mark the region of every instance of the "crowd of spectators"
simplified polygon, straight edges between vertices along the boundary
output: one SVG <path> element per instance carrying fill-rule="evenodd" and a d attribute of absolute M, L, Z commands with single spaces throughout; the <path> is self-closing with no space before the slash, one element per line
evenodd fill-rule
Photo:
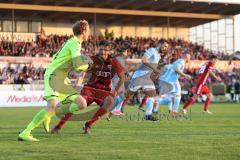
<path fill-rule="evenodd" d="M 11 56 L 30 57 L 50 57 L 60 48 L 63 43 L 69 39 L 69 36 L 52 35 L 46 36 L 39 35 L 36 37 L 36 41 L 26 42 L 15 42 L 13 43 L 10 41 L 5 40 L 0 38 L 0 56 Z"/>
<path fill-rule="evenodd" d="M 51 35 L 47 36 L 43 35 L 39 35 L 36 37 L 36 41 L 26 42 L 14 42 L 8 41 L 0 38 L 0 56 L 11 56 L 32 57 L 50 57 L 61 47 L 63 43 L 67 41 L 71 36 L 63 35 Z M 83 54 L 92 55 L 95 53 L 95 46 L 94 44 L 103 39 L 106 38 L 116 44 L 124 40 L 129 40 L 131 48 L 130 46 L 129 58 L 140 58 L 148 47 L 149 42 L 153 41 L 158 41 L 158 39 L 151 38 L 135 37 L 128 37 L 122 38 L 124 37 L 113 38 L 114 34 L 112 33 L 107 34 L 104 36 L 97 36 L 94 40 L 94 36 L 90 36 L 89 40 L 83 44 L 83 51 L 82 49 Z M 190 53 L 193 59 L 197 59 L 202 60 L 206 59 L 207 56 L 212 53 L 212 51 L 204 48 L 203 46 L 196 43 L 194 43 L 181 39 L 168 39 L 170 52 L 175 51 L 183 53 Z M 229 56 L 221 52 L 216 53 L 223 59 L 229 59 Z"/>
<path fill-rule="evenodd" d="M 63 35 L 51 35 L 47 36 L 43 35 L 39 35 L 36 37 L 36 41 L 26 42 L 15 42 L 13 43 L 6 40 L 0 38 L 0 56 L 10 56 L 33 57 L 51 57 L 61 47 L 63 43 L 67 41 L 71 36 Z M 83 44 L 83 48 L 82 53 L 88 55 L 93 55 L 95 52 L 95 42 L 98 42 L 103 39 L 107 39 L 117 44 L 122 41 L 126 40 L 130 42 L 130 46 L 129 58 L 140 58 L 148 47 L 148 44 L 153 41 L 158 41 L 158 39 L 151 38 L 135 37 L 136 38 L 130 37 L 122 37 L 114 38 L 114 34 L 112 31 L 111 33 L 105 32 L 105 36 L 97 36 L 94 40 L 94 36 L 90 36 L 88 41 Z M 9 66 L 0 68 L 0 84 L 26 84 L 30 83 L 34 80 L 42 80 L 45 68 L 41 67 L 37 67 L 37 68 L 32 65 L 28 65 L 22 66 L 23 65 L 18 65 L 13 67 Z M 212 51 L 206 49 L 201 45 L 184 40 L 180 39 L 168 39 L 169 45 L 169 52 L 191 53 L 192 59 L 205 60 Z M 240 80 L 239 69 L 238 71 L 228 72 L 227 73 L 221 72 L 219 73 L 227 85 L 231 84 L 232 79 Z M 219 52 L 218 55 L 224 59 L 229 59 L 229 56 Z M 195 75 L 196 71 L 191 69 L 191 75 Z M 190 83 L 194 84 L 194 80 Z"/>
<path fill-rule="evenodd" d="M 36 67 L 35 68 L 32 64 L 28 65 L 23 65 L 23 66 L 19 64 L 20 65 L 11 65 L 4 67 L 0 68 L 0 84 L 30 84 L 35 80 L 43 80 L 44 76 L 44 72 L 45 70 L 42 66 Z"/>

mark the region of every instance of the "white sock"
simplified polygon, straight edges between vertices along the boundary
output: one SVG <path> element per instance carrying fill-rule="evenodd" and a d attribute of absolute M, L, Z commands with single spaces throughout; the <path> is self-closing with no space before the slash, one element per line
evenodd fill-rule
<path fill-rule="evenodd" d="M 146 103 L 146 115 L 151 115 L 152 113 L 154 102 L 154 98 L 153 97 L 149 97 Z"/>
<path fill-rule="evenodd" d="M 174 99 L 173 108 L 174 112 L 178 112 L 179 104 L 180 106 L 181 97 L 179 96 L 175 96 Z"/>

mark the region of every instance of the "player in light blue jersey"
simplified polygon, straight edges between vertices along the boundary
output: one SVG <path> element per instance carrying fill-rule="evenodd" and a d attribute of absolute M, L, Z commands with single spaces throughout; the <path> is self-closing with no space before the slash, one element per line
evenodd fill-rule
<path fill-rule="evenodd" d="M 159 72 L 153 67 L 145 64 L 149 63 L 156 66 L 158 63 L 160 59 L 160 56 L 157 48 L 150 48 L 148 49 L 147 49 L 142 58 L 142 62 L 140 66 L 134 73 L 132 77 L 132 79 L 134 79 L 145 75 L 149 73 L 150 71 L 154 71 Z M 137 90 L 136 88 L 134 89 L 132 88 L 133 90 Z M 138 87 L 140 87 L 139 85 Z"/>
<path fill-rule="evenodd" d="M 185 54 L 187 55 L 182 56 L 182 58 L 177 60 L 168 66 L 168 68 L 165 73 L 161 76 L 159 80 L 160 88 L 165 86 L 161 86 L 161 84 L 169 84 L 172 86 L 171 90 L 164 94 L 166 94 L 169 96 L 168 99 L 172 99 L 173 97 L 173 109 L 172 113 L 174 116 L 178 112 L 178 108 L 180 104 L 181 96 L 181 87 L 178 79 L 179 79 L 180 76 L 186 77 L 187 79 L 191 79 L 191 76 L 186 74 L 182 71 L 184 71 L 185 64 L 189 62 L 190 60 L 190 54 Z"/>
<path fill-rule="evenodd" d="M 153 109 L 153 111 L 156 115 L 158 113 L 158 109 L 160 105 L 168 104 L 168 109 L 170 113 L 172 110 L 172 97 L 168 94 L 163 94 L 165 95 L 161 95 L 156 97 Z M 169 71 L 171 69 L 172 65 L 173 64 L 169 64 L 165 65 L 162 72 L 163 72 L 162 75 L 163 75 Z"/>
<path fill-rule="evenodd" d="M 116 97 L 114 106 L 117 106 L 118 104 L 123 102 L 123 106 L 125 106 L 128 100 L 140 89 L 144 90 L 143 91 L 149 98 L 148 97 L 147 107 L 152 104 L 154 103 L 154 98 L 156 95 L 156 90 L 155 85 L 152 79 L 151 80 L 151 75 L 152 73 L 159 74 L 160 72 L 158 63 L 160 59 L 160 56 L 159 49 L 164 50 L 168 49 L 168 44 L 165 40 L 161 40 L 157 43 L 153 41 L 152 41 L 149 48 L 147 49 L 142 58 L 142 62 L 139 68 L 135 71 L 129 84 L 124 98 L 120 97 L 121 96 Z M 145 119 L 150 120 L 150 117 L 145 116 L 148 117 Z"/>
<path fill-rule="evenodd" d="M 147 107 L 145 112 L 151 115 L 153 111 L 156 115 L 158 113 L 158 109 L 160 105 L 168 104 L 168 109 L 170 113 L 172 110 L 172 96 L 169 95 L 171 94 L 168 94 L 172 89 L 173 88 L 171 84 L 166 83 L 162 81 L 161 80 L 161 84 L 156 84 L 159 95 L 160 96 L 156 96 L 153 108 Z M 170 64 L 171 58 L 173 57 L 165 57 L 165 61 L 169 61 L 165 63 L 170 63 L 163 67 L 161 75 L 163 75 L 168 72 L 172 68 L 172 64 Z M 158 120 L 155 117 L 157 116 L 152 116 L 152 120 L 154 121 Z"/>

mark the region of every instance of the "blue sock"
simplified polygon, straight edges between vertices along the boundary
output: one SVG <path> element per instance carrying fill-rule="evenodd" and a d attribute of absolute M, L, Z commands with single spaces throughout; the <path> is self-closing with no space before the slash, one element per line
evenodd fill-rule
<path fill-rule="evenodd" d="M 116 108 L 117 110 L 121 110 L 123 102 L 123 101 L 117 105 Z"/>
<path fill-rule="evenodd" d="M 179 104 L 180 106 L 181 97 L 180 96 L 176 96 L 174 97 L 174 101 L 173 108 L 174 112 L 178 112 Z"/>
<path fill-rule="evenodd" d="M 172 111 L 172 97 L 170 96 L 169 95 L 167 99 L 168 101 L 168 110 L 171 111 Z"/>
<path fill-rule="evenodd" d="M 170 96 L 164 96 L 163 98 L 159 97 L 157 98 L 158 106 L 157 105 L 154 109 L 154 112 L 157 112 L 160 105 L 168 104 L 168 109 L 171 110 L 172 110 L 171 106 L 172 108 L 172 101 Z"/>
<path fill-rule="evenodd" d="M 168 102 L 171 101 L 171 97 L 167 96 L 163 97 L 165 98 L 158 98 L 158 102 L 161 106 L 162 105 L 170 103 Z"/>
<path fill-rule="evenodd" d="M 122 97 L 121 96 L 117 96 L 115 99 L 114 104 L 111 110 L 112 111 L 117 108 L 118 109 L 120 105 L 120 109 L 121 108 L 123 101 Z"/>
<path fill-rule="evenodd" d="M 146 103 L 146 115 L 151 115 L 152 113 L 154 102 L 154 98 L 153 97 L 149 97 Z"/>

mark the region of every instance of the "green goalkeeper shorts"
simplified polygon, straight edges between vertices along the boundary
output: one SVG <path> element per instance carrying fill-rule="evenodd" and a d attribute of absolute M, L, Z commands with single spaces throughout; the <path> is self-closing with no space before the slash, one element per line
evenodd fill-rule
<path fill-rule="evenodd" d="M 79 91 L 72 87 L 70 80 L 67 76 L 67 73 L 62 71 L 56 71 L 52 73 L 45 73 L 44 78 L 44 99 L 47 101 L 51 99 L 56 99 L 59 101 L 64 101 L 68 100 L 73 101 L 79 96 Z"/>

